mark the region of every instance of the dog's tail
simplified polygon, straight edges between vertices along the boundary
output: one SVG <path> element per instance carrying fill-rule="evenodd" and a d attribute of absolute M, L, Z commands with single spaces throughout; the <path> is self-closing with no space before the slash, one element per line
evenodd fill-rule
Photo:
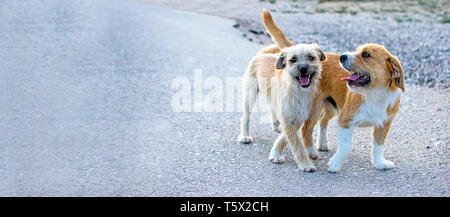
<path fill-rule="evenodd" d="M 289 40 L 274 22 L 272 16 L 269 11 L 264 8 L 263 11 L 262 15 L 263 23 L 265 27 L 267 32 L 271 35 L 272 41 L 281 49 L 295 45 L 295 43 Z"/>

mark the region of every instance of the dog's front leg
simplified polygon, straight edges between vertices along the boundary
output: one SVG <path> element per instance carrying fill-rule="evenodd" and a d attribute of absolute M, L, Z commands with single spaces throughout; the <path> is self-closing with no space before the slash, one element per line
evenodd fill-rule
<path fill-rule="evenodd" d="M 377 169 L 381 170 L 386 169 L 392 169 L 394 166 L 393 162 L 390 161 L 385 159 L 383 155 L 383 150 L 384 142 L 390 128 L 391 122 L 392 124 L 392 119 L 391 119 L 384 123 L 383 127 L 375 127 L 373 133 L 374 138 L 372 154 L 373 154 L 372 159 L 374 165 L 375 165 Z"/>
<path fill-rule="evenodd" d="M 299 127 L 292 124 L 287 124 L 284 128 L 284 132 L 288 141 L 289 144 L 291 145 L 293 154 L 296 161 L 300 170 L 308 172 L 314 172 L 316 169 L 314 165 L 307 154 L 303 145 L 300 141 L 298 137 L 297 131 Z"/>
<path fill-rule="evenodd" d="M 354 128 L 353 127 L 345 128 L 338 126 L 338 148 L 336 152 L 333 156 L 328 163 L 328 171 L 333 173 L 338 172 L 341 170 L 343 164 L 347 158 L 351 150 L 352 135 L 353 133 Z"/>
<path fill-rule="evenodd" d="M 280 127 L 280 123 L 278 119 L 275 111 L 273 111 L 273 108 L 270 108 L 271 112 L 271 116 L 272 126 L 273 130 L 278 133 L 281 133 L 281 131 L 279 127 Z"/>
<path fill-rule="evenodd" d="M 323 105 L 321 102 L 320 98 L 317 97 L 313 102 L 313 106 L 310 112 L 309 117 L 304 123 L 302 127 L 302 137 L 303 143 L 309 155 L 310 159 L 314 160 L 318 159 L 318 155 L 313 145 L 313 139 L 312 135 L 313 133 L 314 127 L 322 112 Z"/>
<path fill-rule="evenodd" d="M 285 157 L 284 159 L 283 151 L 287 143 L 286 137 L 283 132 L 277 139 L 276 139 L 270 152 L 269 159 L 272 163 L 276 164 L 280 164 L 285 162 Z"/>

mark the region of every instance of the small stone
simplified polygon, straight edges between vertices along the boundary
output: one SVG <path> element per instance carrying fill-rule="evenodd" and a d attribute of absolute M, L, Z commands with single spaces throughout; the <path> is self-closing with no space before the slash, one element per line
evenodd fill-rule
<path fill-rule="evenodd" d="M 240 24 L 234 24 L 233 27 L 236 28 L 240 27 Z"/>
<path fill-rule="evenodd" d="M 255 30 L 251 29 L 248 30 L 248 31 L 254 34 L 259 34 L 259 32 Z"/>

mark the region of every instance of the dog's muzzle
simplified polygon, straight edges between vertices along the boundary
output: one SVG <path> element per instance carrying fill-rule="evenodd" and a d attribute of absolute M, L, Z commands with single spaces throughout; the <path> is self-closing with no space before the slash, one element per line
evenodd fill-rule
<path fill-rule="evenodd" d="M 314 73 L 309 73 L 309 67 L 307 66 L 302 66 L 298 68 L 299 74 L 299 76 L 297 78 L 302 88 L 306 88 L 310 86 L 311 84 L 312 77 Z"/>
<path fill-rule="evenodd" d="M 350 76 L 343 78 L 340 80 L 347 81 L 349 86 L 354 87 L 361 87 L 365 86 L 369 84 L 371 79 L 369 73 L 364 71 L 354 70 L 350 67 L 353 57 L 352 55 L 344 54 L 340 56 L 340 62 L 342 67 L 352 73 Z"/>
<path fill-rule="evenodd" d="M 350 63 L 353 58 L 353 57 L 347 54 L 344 54 L 340 56 L 340 62 L 343 68 L 344 68 L 349 71 L 351 71 L 350 68 Z"/>

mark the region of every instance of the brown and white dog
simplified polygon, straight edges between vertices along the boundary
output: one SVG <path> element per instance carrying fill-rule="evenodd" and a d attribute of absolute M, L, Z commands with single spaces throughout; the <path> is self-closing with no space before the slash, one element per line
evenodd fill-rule
<path fill-rule="evenodd" d="M 250 62 L 243 80 L 243 95 L 244 111 L 241 121 L 241 132 L 237 140 L 242 143 L 250 143 L 252 139 L 249 134 L 250 115 L 258 94 L 263 94 L 269 103 L 272 120 L 272 125 L 275 131 L 280 132 L 281 128 L 281 134 L 274 143 L 274 147 L 285 147 L 288 142 L 291 146 L 293 155 L 300 170 L 311 172 L 315 171 L 314 165 L 310 159 L 298 137 L 298 130 L 310 115 L 312 100 L 316 97 L 317 91 L 317 81 L 320 76 L 321 68 L 321 61 L 325 61 L 325 56 L 321 49 L 315 44 L 298 44 L 281 50 L 279 55 L 271 54 L 258 53 Z M 276 154 L 279 151 L 272 151 L 269 159 L 275 163 L 281 163 L 285 160 L 279 156 L 272 156 L 272 153 Z"/>
<path fill-rule="evenodd" d="M 319 119 L 319 135 L 316 146 L 320 151 L 327 151 L 327 126 L 329 121 L 337 112 L 339 117 L 338 126 L 338 147 L 337 151 L 328 163 L 328 172 L 339 172 L 350 152 L 351 148 L 352 133 L 356 127 L 374 127 L 373 134 L 373 141 L 372 160 L 377 169 L 392 169 L 395 165 L 390 161 L 385 159 L 383 155 L 383 145 L 393 120 L 399 109 L 401 91 L 404 91 L 404 74 L 400 61 L 381 45 L 373 44 L 366 44 L 358 47 L 355 52 L 348 52 L 341 55 L 330 53 L 325 53 L 327 60 L 322 63 L 322 71 L 318 86 L 318 95 L 314 100 L 314 105 L 317 109 L 311 111 L 309 118 L 302 127 L 302 139 L 311 157 L 315 154 L 312 139 L 313 128 Z M 287 39 L 283 33 L 275 24 L 269 12 L 264 9 L 263 16 L 263 21 L 267 30 L 278 47 L 271 46 L 263 50 L 264 53 L 278 53 L 279 49 L 291 46 L 295 44 Z M 280 156 L 283 149 L 279 147 L 280 152 Z"/>

